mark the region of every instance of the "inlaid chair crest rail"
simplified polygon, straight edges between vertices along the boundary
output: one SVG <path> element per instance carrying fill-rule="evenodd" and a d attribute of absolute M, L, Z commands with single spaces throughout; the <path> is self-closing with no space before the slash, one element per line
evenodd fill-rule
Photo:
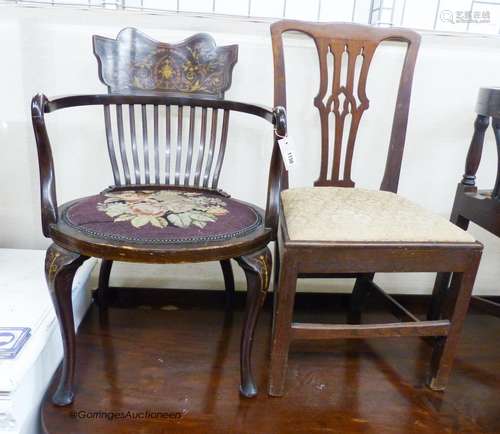
<path fill-rule="evenodd" d="M 112 39 L 96 35 L 93 38 L 94 53 L 98 61 L 99 79 L 108 87 L 109 93 L 148 94 L 152 92 L 183 95 L 190 94 L 199 97 L 222 99 L 226 90 L 230 88 L 232 79 L 232 72 L 238 57 L 238 45 L 217 47 L 215 41 L 209 34 L 203 33 L 196 34 L 179 43 L 172 44 L 156 41 L 138 30 L 130 27 L 120 31 L 116 39 Z"/>

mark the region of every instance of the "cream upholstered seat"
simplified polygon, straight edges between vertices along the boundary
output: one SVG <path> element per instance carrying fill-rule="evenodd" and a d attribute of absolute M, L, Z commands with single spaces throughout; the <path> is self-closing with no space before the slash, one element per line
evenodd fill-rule
<path fill-rule="evenodd" d="M 281 194 L 285 218 L 290 240 L 373 242 L 475 242 L 473 237 L 444 218 L 434 214 L 404 198 L 391 192 L 378 191 L 356 188 L 327 187 L 285 189 Z"/>

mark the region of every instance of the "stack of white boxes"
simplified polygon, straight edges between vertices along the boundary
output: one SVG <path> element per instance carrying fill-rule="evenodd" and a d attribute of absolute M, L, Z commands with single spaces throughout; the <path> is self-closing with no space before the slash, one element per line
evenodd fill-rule
<path fill-rule="evenodd" d="M 33 250 L 0 249 L 0 353 L 4 358 L 0 358 L 0 434 L 38 434 L 40 430 L 40 405 L 51 378 L 62 359 L 62 343 L 55 313 L 45 281 L 44 270 L 45 251 Z M 90 259 L 81 266 L 75 277 L 73 285 L 73 303 L 76 327 L 80 323 L 91 303 L 89 288 L 90 274 L 96 263 L 96 259 Z"/>

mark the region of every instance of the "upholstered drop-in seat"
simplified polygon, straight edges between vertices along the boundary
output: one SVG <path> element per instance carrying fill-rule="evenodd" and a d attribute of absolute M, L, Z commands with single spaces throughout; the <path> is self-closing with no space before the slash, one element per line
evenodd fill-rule
<path fill-rule="evenodd" d="M 326 187 L 288 189 L 282 192 L 281 196 L 288 233 L 291 240 L 332 241 L 351 242 L 433 242 L 470 243 L 476 241 L 473 237 L 444 218 L 434 214 L 404 198 L 391 192 L 378 191 L 356 188 Z"/>
<path fill-rule="evenodd" d="M 80 199 L 62 207 L 61 217 L 66 225 L 90 237 L 127 243 L 156 244 L 217 242 L 247 235 L 263 226 L 262 218 L 258 210 L 251 206 L 214 192 L 176 189 L 161 189 L 157 190 L 120 190 L 110 191 Z"/>

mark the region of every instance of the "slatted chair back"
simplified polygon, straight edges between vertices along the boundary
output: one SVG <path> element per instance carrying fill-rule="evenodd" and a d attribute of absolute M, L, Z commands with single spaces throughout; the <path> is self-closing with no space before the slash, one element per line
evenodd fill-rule
<path fill-rule="evenodd" d="M 409 29 L 379 28 L 363 25 L 343 23 L 312 23 L 290 20 L 284 20 L 272 24 L 271 29 L 273 49 L 275 82 L 274 91 L 274 104 L 286 107 L 286 90 L 285 63 L 283 45 L 283 33 L 291 31 L 299 32 L 308 36 L 314 40 L 318 56 L 320 76 L 319 90 L 314 100 L 314 106 L 318 109 L 321 129 L 321 163 L 319 177 L 315 182 L 315 186 L 331 186 L 354 187 L 355 183 L 351 178 L 351 170 L 357 133 L 362 116 L 369 106 L 369 101 L 366 91 L 366 84 L 372 58 L 379 44 L 384 41 L 400 41 L 408 44 L 401 74 L 385 170 L 381 186 L 382 190 L 397 191 L 407 125 L 412 79 L 421 36 Z M 333 132 L 330 127 L 332 114 L 335 122 Z M 346 120 L 350 116 L 350 125 Z"/>
<path fill-rule="evenodd" d="M 206 102 L 223 99 L 225 91 L 230 87 L 233 68 L 237 60 L 238 45 L 217 47 L 209 34 L 197 34 L 178 44 L 159 43 L 131 27 L 121 31 L 115 40 L 99 36 L 93 38 L 94 52 L 98 60 L 100 80 L 107 86 L 110 94 L 146 96 L 165 96 L 153 104 L 139 104 L 132 98 L 130 104 L 104 104 L 104 118 L 108 151 L 116 186 L 156 184 L 211 188 L 217 188 L 227 143 L 230 109 L 222 110 Z M 188 101 L 185 105 L 178 105 L 179 98 Z M 204 101 L 203 107 L 195 101 Z"/>

